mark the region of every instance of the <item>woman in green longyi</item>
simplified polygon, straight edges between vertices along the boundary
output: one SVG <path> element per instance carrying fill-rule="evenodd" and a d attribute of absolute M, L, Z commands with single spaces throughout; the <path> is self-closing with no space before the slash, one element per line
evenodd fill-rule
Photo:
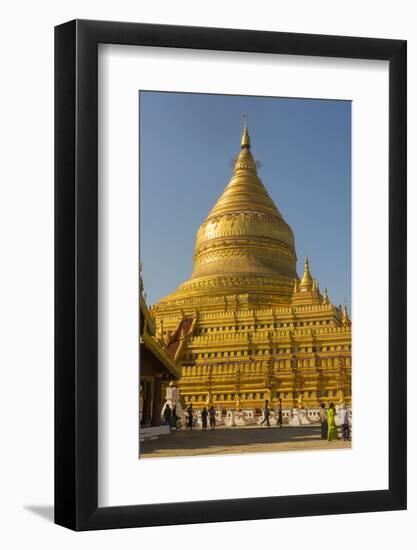
<path fill-rule="evenodd" d="M 328 438 L 327 436 L 328 441 L 337 440 L 338 438 L 337 428 L 335 422 L 335 407 L 334 403 L 330 403 L 327 414 L 328 424 Z"/>

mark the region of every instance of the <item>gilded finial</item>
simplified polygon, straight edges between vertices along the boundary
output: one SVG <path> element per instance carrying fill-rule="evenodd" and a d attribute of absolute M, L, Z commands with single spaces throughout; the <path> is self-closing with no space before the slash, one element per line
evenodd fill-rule
<path fill-rule="evenodd" d="M 244 120 L 244 128 L 241 143 L 241 148 L 247 148 L 249 149 L 251 145 L 250 143 L 250 139 L 247 127 L 247 115 L 245 112 L 243 116 Z"/>
<path fill-rule="evenodd" d="M 244 175 L 257 175 L 257 166 L 251 152 L 251 146 L 250 139 L 247 127 L 247 123 L 246 114 L 244 114 L 244 127 L 241 142 L 241 149 L 237 157 L 234 162 L 234 174 Z"/>
<path fill-rule="evenodd" d="M 312 290 L 313 286 L 313 281 L 309 268 L 309 264 L 308 259 L 306 256 L 305 260 L 303 278 L 302 276 L 300 287 L 305 290 Z"/>
<path fill-rule="evenodd" d="M 299 282 L 297 278 L 295 278 L 294 281 L 294 287 L 293 292 L 294 294 L 298 292 L 299 290 Z"/>
<path fill-rule="evenodd" d="M 350 320 L 348 315 L 347 306 L 348 305 L 344 304 L 343 315 L 342 323 L 346 326 L 350 325 Z"/>
<path fill-rule="evenodd" d="M 323 303 L 324 305 L 328 305 L 329 303 L 328 292 L 326 287 L 324 290 Z"/>

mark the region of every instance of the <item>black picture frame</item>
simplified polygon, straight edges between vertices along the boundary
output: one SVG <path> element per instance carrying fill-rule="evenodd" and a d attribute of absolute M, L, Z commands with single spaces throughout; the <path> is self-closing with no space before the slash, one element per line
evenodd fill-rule
<path fill-rule="evenodd" d="M 76 530 L 86 530 L 256 519 L 378 511 L 406 509 L 406 145 L 406 41 L 213 28 L 205 28 L 97 21 L 75 20 L 55 27 L 55 523 Z M 98 316 L 98 44 L 118 44 L 345 58 L 384 60 L 389 62 L 389 424 L 389 488 L 384 490 L 302 495 L 112 507 L 98 507 L 98 352 L 97 348 Z"/>

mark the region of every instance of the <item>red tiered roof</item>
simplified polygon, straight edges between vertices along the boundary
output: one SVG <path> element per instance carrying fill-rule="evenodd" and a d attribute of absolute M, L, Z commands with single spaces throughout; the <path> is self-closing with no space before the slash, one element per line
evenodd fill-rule
<path fill-rule="evenodd" d="M 173 360 L 180 344 L 181 333 L 182 335 L 183 331 L 186 337 L 189 334 L 191 330 L 193 319 L 190 317 L 183 319 L 180 323 L 178 327 L 173 336 L 172 335 L 168 344 L 167 351 L 170 358 Z"/>

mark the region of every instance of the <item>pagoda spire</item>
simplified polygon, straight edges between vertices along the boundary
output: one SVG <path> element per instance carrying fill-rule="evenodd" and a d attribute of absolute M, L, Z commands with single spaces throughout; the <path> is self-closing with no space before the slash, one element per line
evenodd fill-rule
<path fill-rule="evenodd" d="M 309 267 L 309 262 L 307 256 L 305 259 L 303 276 L 301 280 L 300 287 L 302 289 L 308 290 L 312 290 L 313 286 L 313 279 L 310 272 Z"/>
<path fill-rule="evenodd" d="M 294 278 L 294 283 L 293 294 L 296 294 L 299 290 L 299 282 L 297 278 Z"/>
<path fill-rule="evenodd" d="M 324 305 L 328 305 L 329 303 L 328 292 L 326 287 L 324 290 L 323 303 Z"/>
<path fill-rule="evenodd" d="M 351 322 L 348 315 L 347 306 L 348 305 L 344 304 L 343 316 L 342 323 L 345 326 L 349 326 Z"/>
<path fill-rule="evenodd" d="M 241 149 L 245 148 L 250 149 L 251 146 L 249 132 L 248 134 L 247 121 L 247 115 L 245 112 L 243 116 L 244 118 L 244 128 L 241 141 Z"/>
<path fill-rule="evenodd" d="M 247 116 L 245 112 L 244 117 L 244 127 L 242 136 L 241 141 L 241 149 L 236 159 L 234 166 L 234 175 L 242 176 L 244 175 L 246 176 L 257 175 L 257 170 L 256 163 L 251 151 L 251 143 L 247 125 Z"/>
<path fill-rule="evenodd" d="M 241 293 L 242 287 L 246 290 L 253 290 L 252 282 L 254 277 L 266 277 L 279 281 L 277 291 L 283 303 L 289 302 L 293 293 L 294 278 L 298 278 L 296 270 L 296 261 L 294 237 L 291 229 L 285 221 L 258 175 L 256 162 L 251 151 L 251 142 L 245 116 L 239 140 L 238 134 L 236 144 L 239 148 L 238 154 L 233 164 L 233 174 L 221 195 L 198 230 L 195 243 L 194 258 L 194 267 L 191 277 L 181 288 L 191 289 L 193 285 L 198 284 L 199 292 L 206 294 L 207 290 L 202 278 L 218 290 L 221 297 Z M 222 302 L 230 309 L 232 302 L 228 299 Z M 233 282 L 233 288 L 227 288 L 225 283 L 229 280 Z M 258 293 L 263 296 L 264 288 Z"/>

